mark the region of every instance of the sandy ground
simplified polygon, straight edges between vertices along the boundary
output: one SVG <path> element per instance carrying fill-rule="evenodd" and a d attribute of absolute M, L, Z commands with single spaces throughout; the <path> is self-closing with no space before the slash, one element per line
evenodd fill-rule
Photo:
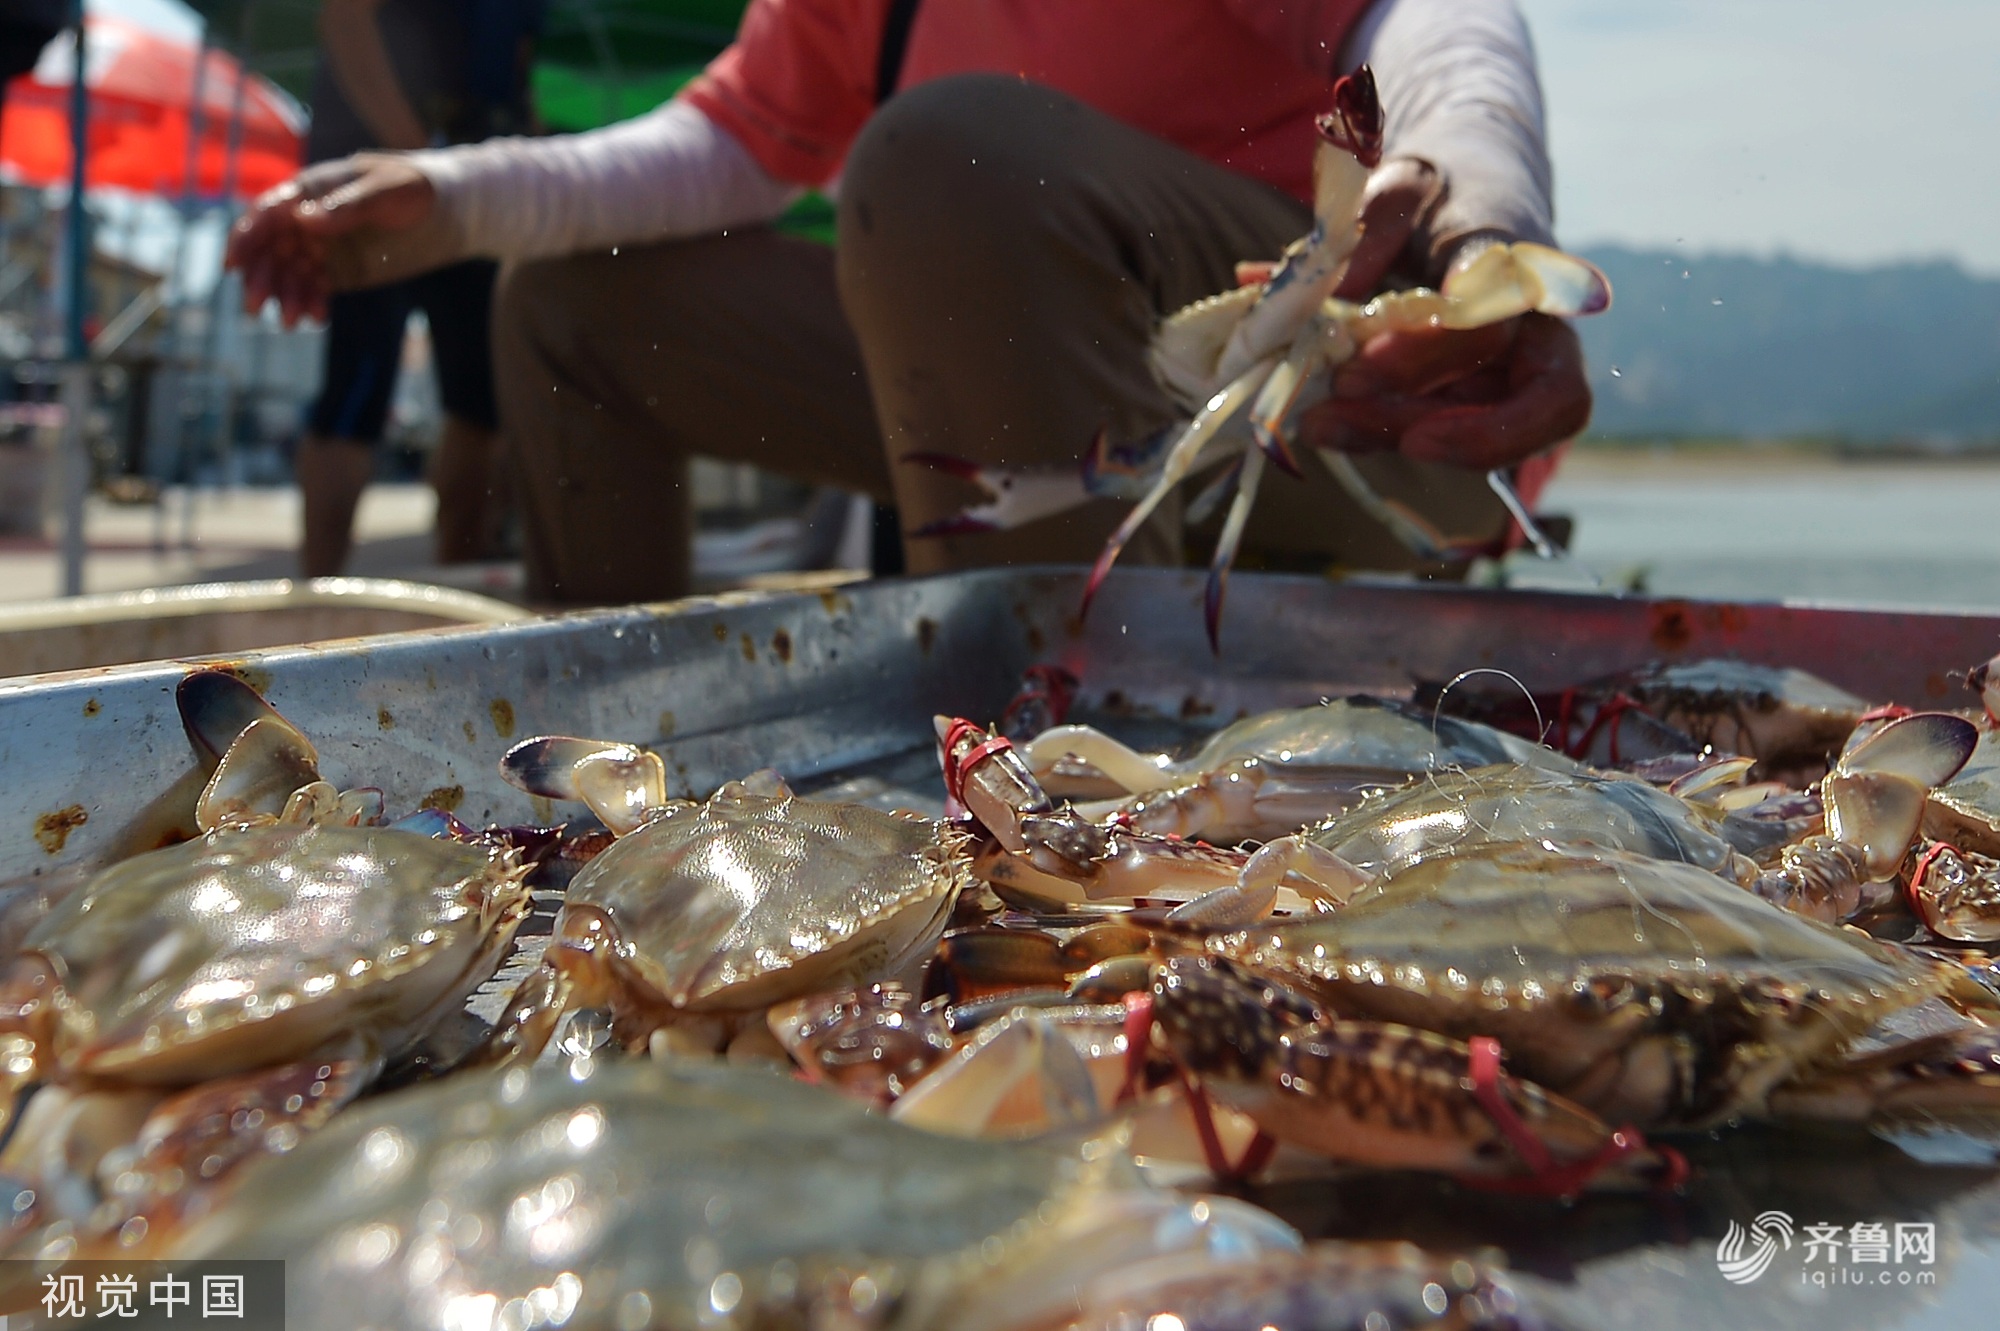
<path fill-rule="evenodd" d="M 95 593 L 203 581 L 295 577 L 300 511 L 295 489 L 241 489 L 167 492 L 159 505 L 118 505 L 93 495 L 86 508 L 85 591 Z M 431 563 L 429 534 L 435 505 L 433 493 L 424 485 L 377 485 L 366 491 L 357 517 L 355 553 L 347 572 L 357 576 L 400 577 L 454 585 L 504 596 L 519 583 L 517 572 L 507 567 L 477 566 L 442 569 Z M 0 535 L 0 601 L 36 600 L 59 594 L 61 569 L 54 542 L 35 535 Z"/>

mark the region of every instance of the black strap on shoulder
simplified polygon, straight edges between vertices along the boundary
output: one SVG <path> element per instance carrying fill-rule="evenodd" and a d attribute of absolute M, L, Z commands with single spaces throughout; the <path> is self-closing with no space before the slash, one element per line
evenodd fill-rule
<path fill-rule="evenodd" d="M 879 106 L 893 96 L 899 83 L 911 29 L 920 0 L 890 0 L 878 55 L 874 103 Z"/>

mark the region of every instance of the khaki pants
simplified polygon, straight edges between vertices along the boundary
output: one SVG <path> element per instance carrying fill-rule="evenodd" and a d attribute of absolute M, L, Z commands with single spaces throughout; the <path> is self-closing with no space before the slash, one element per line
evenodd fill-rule
<path fill-rule="evenodd" d="M 692 524 L 687 459 L 699 453 L 868 494 L 898 506 L 906 532 L 983 498 L 966 482 L 899 458 L 924 449 L 1005 465 L 1073 465 L 1099 429 L 1134 440 L 1177 415 L 1148 372 L 1143 351 L 1160 316 L 1231 285 L 1237 260 L 1272 257 L 1310 225 L 1307 208 L 1267 186 L 1199 160 L 1056 93 L 1008 77 L 968 76 L 922 85 L 885 104 L 854 145 L 839 191 L 838 252 L 765 229 L 511 266 L 502 271 L 495 312 L 496 373 L 503 423 L 520 467 L 530 596 L 552 604 L 614 603 L 675 597 L 689 587 Z M 1252 521 L 1246 561 L 1406 569 L 1411 558 L 1316 468 L 1310 482 L 1269 474 Z M 1093 559 L 1127 504 L 1103 499 L 1008 532 L 906 540 L 911 571 Z M 1456 532 L 1501 532 L 1505 516 L 1478 475 L 1382 456 L 1362 460 L 1385 494 L 1405 499 Z M 1170 502 L 1126 552 L 1132 562 L 1181 562 L 1180 506 Z"/>

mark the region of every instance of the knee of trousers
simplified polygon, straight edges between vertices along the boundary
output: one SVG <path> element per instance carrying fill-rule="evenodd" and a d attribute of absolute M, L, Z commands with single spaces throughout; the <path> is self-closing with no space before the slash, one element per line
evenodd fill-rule
<path fill-rule="evenodd" d="M 525 368 L 523 354 L 533 355 L 538 348 L 563 341 L 560 325 L 568 320 L 577 295 L 573 261 L 563 259 L 506 262 L 498 271 L 492 298 L 490 338 L 498 365 Z M 503 390 L 508 376 L 503 375 L 496 387 Z"/>
<path fill-rule="evenodd" d="M 1079 130 L 1093 113 L 1067 95 L 1008 75 L 970 74 L 935 80 L 895 96 L 875 113 L 855 141 L 843 170 L 838 207 L 838 271 L 844 296 L 856 281 L 872 280 L 930 255 L 979 253 L 985 261 L 1019 248 L 1019 239 L 1057 212 L 1078 176 Z"/>

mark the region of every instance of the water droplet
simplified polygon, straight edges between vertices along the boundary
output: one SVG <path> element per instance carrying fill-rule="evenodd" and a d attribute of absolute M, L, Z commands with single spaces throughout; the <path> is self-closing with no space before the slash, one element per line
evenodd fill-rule
<path fill-rule="evenodd" d="M 1720 306 L 1723 304 L 1723 300 L 1719 298 L 1716 298 L 1711 301 L 1712 306 Z"/>

